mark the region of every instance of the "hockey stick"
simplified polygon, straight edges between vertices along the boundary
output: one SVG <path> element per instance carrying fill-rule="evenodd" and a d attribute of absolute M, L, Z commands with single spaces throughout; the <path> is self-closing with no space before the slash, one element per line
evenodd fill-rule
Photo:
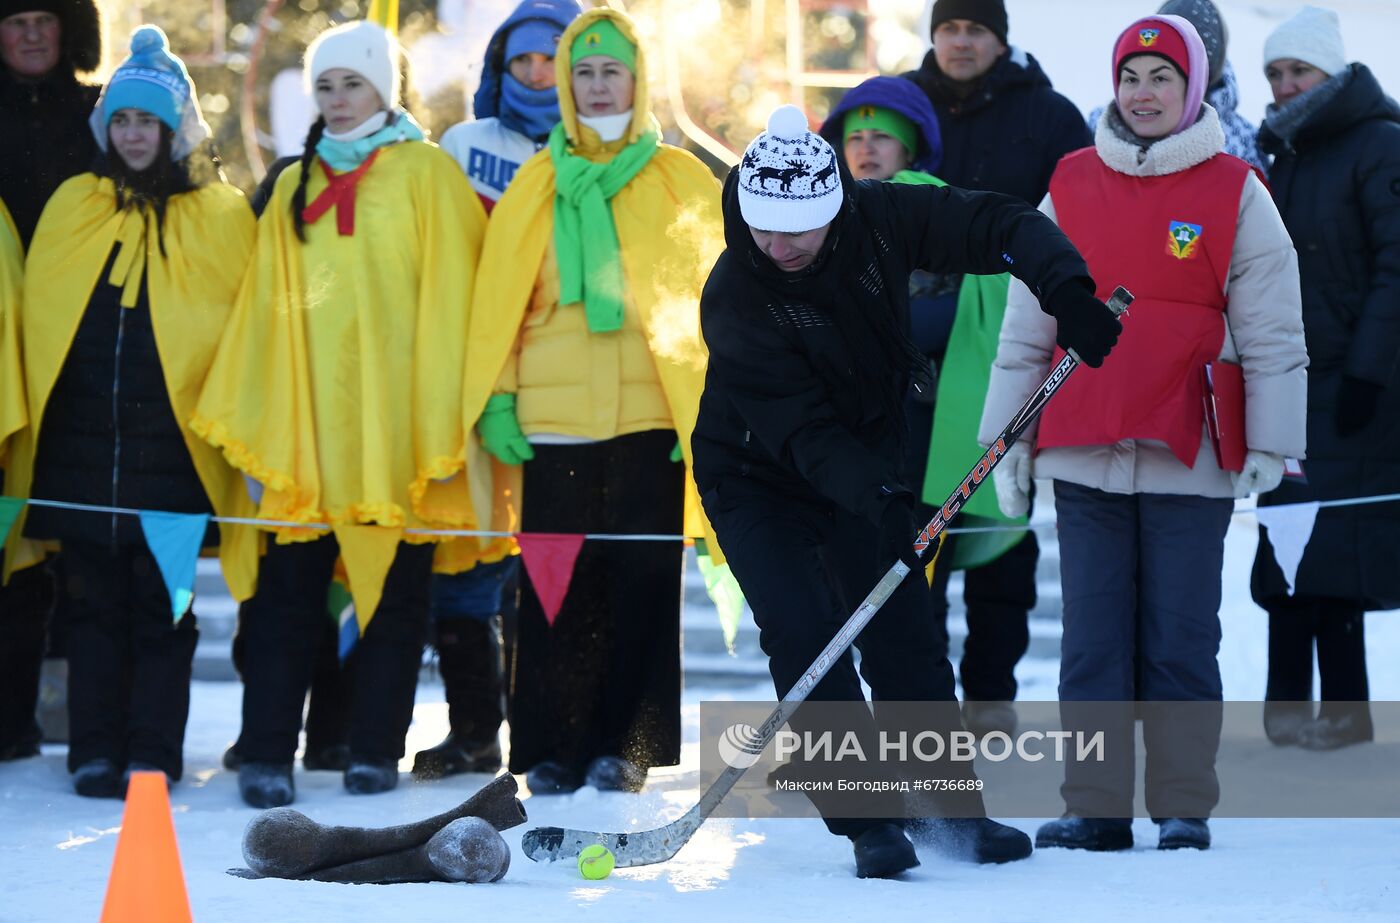
<path fill-rule="evenodd" d="M 685 815 L 662 827 L 631 833 L 604 833 L 552 827 L 533 828 L 522 836 L 522 852 L 532 860 L 546 862 L 575 857 L 588 845 L 601 844 L 613 852 L 616 868 L 633 867 L 667 861 L 684 846 L 746 771 L 747 761 L 737 767 L 729 764 Z M 932 542 L 936 541 L 974 491 L 982 484 L 1081 362 L 1071 350 L 1052 369 L 1035 393 L 1031 395 L 914 541 L 914 548 L 921 556 Z M 910 568 L 900 560 L 895 562 L 749 741 L 744 741 L 744 753 L 759 755 L 907 576 Z M 1126 312 L 1134 297 L 1119 285 L 1106 303 L 1116 316 Z"/>

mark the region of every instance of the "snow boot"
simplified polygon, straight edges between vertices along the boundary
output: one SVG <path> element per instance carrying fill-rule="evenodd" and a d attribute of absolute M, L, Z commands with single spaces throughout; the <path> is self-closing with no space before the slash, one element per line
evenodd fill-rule
<path fill-rule="evenodd" d="M 1159 850 L 1170 850 L 1187 848 L 1201 850 L 1208 849 L 1211 843 L 1211 834 L 1206 820 L 1195 818 L 1169 818 L 1159 821 Z"/>
<path fill-rule="evenodd" d="M 536 765 L 526 772 L 527 785 L 533 795 L 552 795 L 572 793 L 582 785 L 582 779 L 577 772 L 553 761 L 544 761 Z"/>
<path fill-rule="evenodd" d="M 1276 702 L 1269 701 L 1265 703 L 1263 721 L 1266 735 L 1270 742 L 1277 746 L 1297 745 L 1300 728 L 1313 720 L 1313 703 Z"/>
<path fill-rule="evenodd" d="M 928 845 L 950 858 L 986 864 L 1003 863 L 1028 858 L 1032 852 L 1031 839 L 1020 830 L 984 817 L 976 818 L 921 818 L 911 821 L 907 828 L 910 837 L 920 845 Z"/>
<path fill-rule="evenodd" d="M 1368 705 L 1363 704 L 1360 712 L 1350 712 L 1333 717 L 1321 716 L 1302 725 L 1297 732 L 1298 747 L 1314 751 L 1331 750 L 1355 744 L 1372 741 L 1375 735 Z"/>
<path fill-rule="evenodd" d="M 914 847 L 897 824 L 886 822 L 872 827 L 853 839 L 857 878 L 891 878 L 920 864 Z"/>
<path fill-rule="evenodd" d="M 645 785 L 648 771 L 627 760 L 617 756 L 599 756 L 590 763 L 585 776 L 585 783 L 599 791 L 620 791 L 634 793 L 640 792 Z"/>
<path fill-rule="evenodd" d="M 1035 839 L 1035 848 L 1056 847 L 1094 851 L 1117 851 L 1131 849 L 1134 844 L 1130 818 L 1083 818 L 1068 814 L 1039 827 Z"/>
<path fill-rule="evenodd" d="M 314 748 L 308 743 L 303 753 L 302 762 L 305 769 L 309 771 L 334 771 L 343 772 L 350 766 L 350 752 L 348 744 L 332 744 L 324 747 Z"/>
<path fill-rule="evenodd" d="M 962 712 L 965 728 L 981 738 L 987 734 L 998 731 L 1010 735 L 1015 733 L 1018 717 L 1014 707 L 1010 702 L 992 701 L 965 701 L 962 706 Z"/>
<path fill-rule="evenodd" d="M 377 794 L 391 790 L 398 785 L 398 769 L 396 760 L 367 758 L 351 758 L 349 765 L 344 771 L 343 781 L 346 791 L 352 794 Z"/>
<path fill-rule="evenodd" d="M 239 794 L 249 806 L 261 809 L 281 807 L 292 803 L 295 797 L 292 763 L 252 762 L 241 762 L 238 771 Z"/>
<path fill-rule="evenodd" d="M 85 797 L 104 798 L 122 798 L 125 790 L 121 770 L 114 761 L 106 758 L 95 758 L 80 765 L 73 773 L 73 785 L 76 793 Z"/>
<path fill-rule="evenodd" d="M 498 740 L 475 742 L 461 739 L 455 732 L 449 732 L 448 736 L 437 746 L 416 752 L 412 773 L 416 780 L 433 780 L 447 776 L 465 773 L 497 773 L 502 767 L 502 751 Z"/>
<path fill-rule="evenodd" d="M 222 756 L 222 765 L 224 769 L 232 771 L 237 770 L 241 767 L 242 760 L 237 748 L 237 741 L 226 748 Z"/>

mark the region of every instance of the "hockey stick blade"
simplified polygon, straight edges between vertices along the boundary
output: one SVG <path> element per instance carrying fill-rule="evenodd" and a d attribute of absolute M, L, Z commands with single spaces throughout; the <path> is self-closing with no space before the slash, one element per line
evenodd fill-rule
<path fill-rule="evenodd" d="M 662 862 L 672 857 L 687 843 L 745 771 L 732 765 L 726 768 L 685 815 L 665 826 L 633 833 L 592 832 L 556 827 L 533 828 L 523 835 L 521 844 L 524 854 L 537 863 L 577 857 L 586 846 L 602 844 L 614 855 L 616 868 L 634 867 Z M 1057 363 L 961 484 L 915 538 L 913 546 L 921 556 L 945 529 L 971 494 L 990 477 L 992 471 L 1081 362 L 1072 351 Z M 910 571 L 902 561 L 894 563 L 759 729 L 753 744 L 760 753 L 781 727 L 863 629 Z M 1133 299 L 1131 293 L 1119 285 L 1106 303 L 1116 317 L 1125 313 Z"/>

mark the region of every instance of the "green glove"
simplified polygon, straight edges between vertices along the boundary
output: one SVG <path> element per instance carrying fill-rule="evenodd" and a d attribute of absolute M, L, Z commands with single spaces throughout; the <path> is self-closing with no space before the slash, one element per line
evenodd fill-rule
<path fill-rule="evenodd" d="M 669 456 L 669 460 L 674 463 L 679 463 L 683 461 L 683 454 L 681 444 L 679 440 L 677 440 L 676 444 Z"/>
<path fill-rule="evenodd" d="M 518 465 L 534 458 L 533 450 L 520 428 L 515 411 L 516 396 L 512 393 L 501 393 L 490 396 L 477 423 L 477 429 L 485 449 L 504 464 Z"/>

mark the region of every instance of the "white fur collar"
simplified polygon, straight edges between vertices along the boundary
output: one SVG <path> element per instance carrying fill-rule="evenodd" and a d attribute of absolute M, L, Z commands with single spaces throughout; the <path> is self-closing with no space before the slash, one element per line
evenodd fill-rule
<path fill-rule="evenodd" d="M 1139 143 L 1125 139 L 1122 135 L 1133 136 L 1123 123 L 1115 104 L 1110 103 L 1099 121 L 1095 135 L 1095 147 L 1100 158 L 1111 170 L 1131 176 L 1157 176 L 1180 172 L 1204 162 L 1222 151 L 1224 146 L 1224 133 L 1216 110 L 1208 104 L 1202 104 L 1202 116 L 1192 125 L 1178 133 L 1161 139 L 1144 149 Z"/>

